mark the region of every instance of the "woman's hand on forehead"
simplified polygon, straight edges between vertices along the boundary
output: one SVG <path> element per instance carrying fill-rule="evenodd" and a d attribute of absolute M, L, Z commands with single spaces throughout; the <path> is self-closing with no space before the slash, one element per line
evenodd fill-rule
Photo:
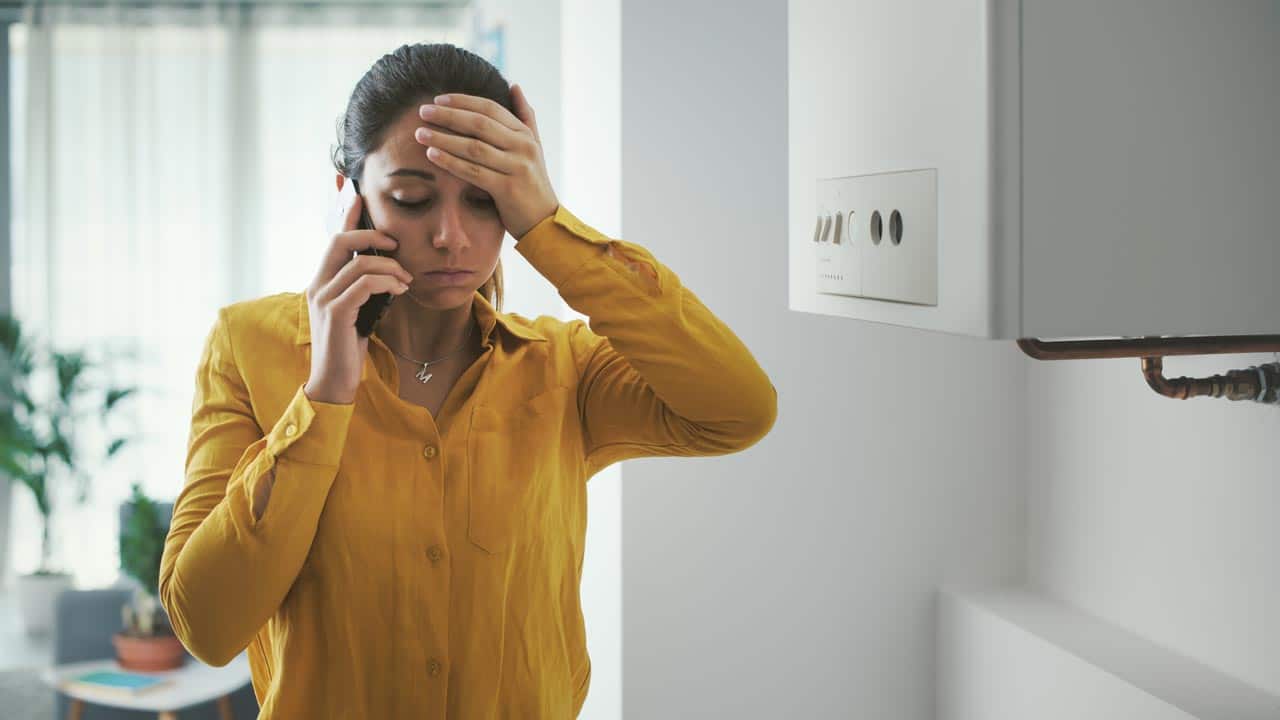
<path fill-rule="evenodd" d="M 512 85 L 512 99 L 518 114 L 513 114 L 500 104 L 488 98 L 456 93 L 437 96 L 434 103 L 420 106 L 419 116 L 425 124 L 415 130 L 415 140 L 427 146 L 426 155 L 433 163 L 462 180 L 488 191 L 493 197 L 504 226 L 517 240 L 541 220 L 555 213 L 559 204 L 549 178 L 533 110 L 519 85 Z"/>

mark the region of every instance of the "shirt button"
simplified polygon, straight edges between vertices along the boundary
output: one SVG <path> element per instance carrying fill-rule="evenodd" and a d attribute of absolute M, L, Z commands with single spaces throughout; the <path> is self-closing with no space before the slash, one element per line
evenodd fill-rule
<path fill-rule="evenodd" d="M 430 459 L 435 457 L 437 452 L 436 447 L 432 445 L 429 445 L 424 448 L 423 453 L 426 458 Z"/>
<path fill-rule="evenodd" d="M 442 557 L 442 553 L 439 546 L 434 545 L 428 548 L 427 553 L 428 557 L 433 561 L 438 561 Z"/>
<path fill-rule="evenodd" d="M 441 665 L 436 659 L 432 658 L 428 664 L 428 671 L 430 675 L 434 677 L 439 675 L 441 669 Z"/>
<path fill-rule="evenodd" d="M 285 431 L 286 436 L 292 437 L 296 434 L 297 430 L 297 425 L 291 423 L 286 426 Z"/>

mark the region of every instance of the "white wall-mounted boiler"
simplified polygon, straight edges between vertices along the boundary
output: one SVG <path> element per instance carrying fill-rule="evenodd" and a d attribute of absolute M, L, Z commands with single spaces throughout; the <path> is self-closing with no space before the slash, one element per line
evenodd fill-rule
<path fill-rule="evenodd" d="M 1280 333 L 1280 0 L 792 0 L 789 5 L 789 308 L 985 338 L 1065 338 Z"/>

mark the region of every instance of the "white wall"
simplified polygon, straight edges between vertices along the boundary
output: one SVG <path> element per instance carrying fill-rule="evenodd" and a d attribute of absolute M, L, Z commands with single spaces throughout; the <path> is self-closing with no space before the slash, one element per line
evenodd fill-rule
<path fill-rule="evenodd" d="M 1254 403 L 1202 398 L 1177 400 L 1161 397 L 1145 386 L 1138 359 L 1032 362 L 1028 376 L 1030 555 L 1030 579 L 1047 594 L 1280 697 L 1280 485 L 1277 458 L 1280 439 L 1280 409 Z M 1274 360 L 1270 354 L 1167 358 L 1165 376 L 1207 376 Z"/>
<path fill-rule="evenodd" d="M 1018 481 L 1023 432 L 1026 362 L 1015 346 L 788 311 L 787 306 L 787 95 L 786 0 L 753 0 L 736 3 L 631 0 L 622 5 L 622 223 L 625 238 L 647 246 L 746 342 L 779 389 L 779 418 L 771 434 L 746 452 L 718 458 L 633 460 L 623 467 L 623 716 L 630 718 L 883 718 L 932 719 L 936 587 L 951 580 L 980 583 L 1020 579 L 1025 545 L 1023 492 Z"/>
<path fill-rule="evenodd" d="M 1127 636 L 1134 655 L 1157 658 L 1236 707 L 1273 708 L 1280 695 L 1280 568 L 1280 475 L 1275 464 L 1280 411 L 1252 404 L 1205 399 L 1176 402 L 1147 388 L 1136 360 L 1030 361 L 1010 342 L 983 341 L 787 311 L 786 1 L 760 0 L 733 4 L 631 0 L 622 10 L 623 225 L 626 237 L 649 247 L 751 346 L 779 390 L 780 415 L 772 434 L 744 453 L 723 458 L 631 460 L 623 469 L 623 702 L 626 717 L 850 717 L 916 719 L 948 716 L 948 699 L 970 698 L 955 717 L 1000 718 L 1071 715 L 1047 690 L 1110 678 L 1114 700 L 1076 695 L 1095 717 L 1125 717 L 1125 708 L 1159 697 L 1162 708 L 1178 706 L 1178 688 L 1158 697 L 1138 678 L 1115 683 L 1113 660 L 1077 668 L 1078 684 L 1052 670 L 1064 644 L 1048 640 L 1054 625 L 1018 631 L 1026 650 L 1000 644 L 1001 634 L 954 622 L 939 630 L 934 614 L 939 586 L 1030 585 L 1030 613 L 1071 618 L 1105 647 Z M 1208 375 L 1273 359 L 1258 355 L 1168 359 L 1166 375 Z M 999 655 L 1028 677 L 973 673 L 991 686 L 968 685 L 954 658 Z M 952 676 L 934 708 L 939 650 Z M 969 645 L 937 644 L 968 632 Z M 1210 717 L 1271 717 L 1221 712 Z"/>

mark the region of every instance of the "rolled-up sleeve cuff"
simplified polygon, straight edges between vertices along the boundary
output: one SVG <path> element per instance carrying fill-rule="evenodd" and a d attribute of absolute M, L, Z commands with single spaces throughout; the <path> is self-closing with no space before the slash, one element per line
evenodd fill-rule
<path fill-rule="evenodd" d="M 355 405 L 323 402 L 311 400 L 305 395 L 303 382 L 298 388 L 289 404 L 267 436 L 268 441 L 266 450 L 274 457 L 287 457 L 292 460 L 318 465 L 335 467 L 339 465 Z"/>
<path fill-rule="evenodd" d="M 533 265 L 541 274 L 558 287 L 570 278 L 583 264 L 599 258 L 612 241 L 609 237 L 589 226 L 560 205 L 554 213 L 540 221 L 516 241 L 515 249 Z"/>

